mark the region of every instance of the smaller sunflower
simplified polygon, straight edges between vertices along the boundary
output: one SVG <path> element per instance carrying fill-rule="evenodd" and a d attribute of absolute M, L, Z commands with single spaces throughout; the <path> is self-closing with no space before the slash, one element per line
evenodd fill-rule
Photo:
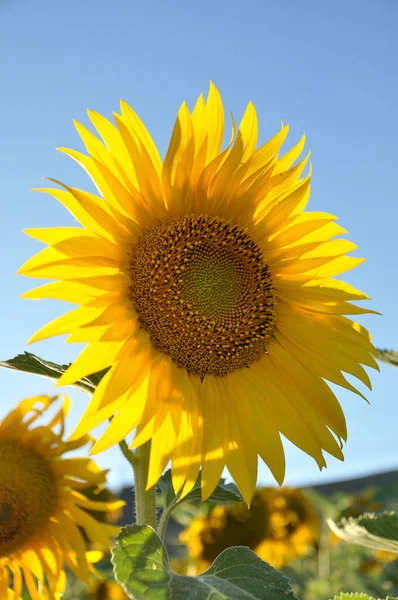
<path fill-rule="evenodd" d="M 250 509 L 243 503 L 216 506 L 209 515 L 201 515 L 193 520 L 188 528 L 181 533 L 180 540 L 187 545 L 190 558 L 195 565 L 197 574 L 205 571 L 222 551 L 229 547 L 238 545 L 247 546 L 261 558 L 276 568 L 280 568 L 302 555 L 315 546 L 319 536 L 319 518 L 316 510 L 301 491 L 284 487 L 280 489 L 262 488 L 255 492 Z"/>
<path fill-rule="evenodd" d="M 94 584 L 88 591 L 85 597 L 85 600 L 128 600 L 128 597 L 120 585 L 114 581 L 101 581 L 101 582 Z"/>
<path fill-rule="evenodd" d="M 359 571 L 366 574 L 376 576 L 380 576 L 385 566 L 388 564 L 396 561 L 398 566 L 398 557 L 397 553 L 393 553 L 388 551 L 382 550 L 376 550 L 373 552 L 373 556 L 363 561 L 362 562 L 359 567 Z"/>
<path fill-rule="evenodd" d="M 20 600 L 25 586 L 33 600 L 60 598 L 65 586 L 65 567 L 69 568 L 81 581 L 90 582 L 90 572 L 94 572 L 93 563 L 97 562 L 102 555 L 99 549 L 109 549 L 112 545 L 111 536 L 116 535 L 118 528 L 104 523 L 99 523 L 88 511 L 115 511 L 124 505 L 123 501 L 103 502 L 89 499 L 80 491 L 91 486 L 103 487 L 106 481 L 106 474 L 89 458 L 64 458 L 65 453 L 83 447 L 92 440 L 88 435 L 72 441 L 64 441 L 65 420 L 70 402 L 66 397 L 56 413 L 45 426 L 36 422 L 56 401 L 58 397 L 39 396 L 24 400 L 0 422 L 0 598 Z M 89 550 L 82 534 L 96 550 Z"/>

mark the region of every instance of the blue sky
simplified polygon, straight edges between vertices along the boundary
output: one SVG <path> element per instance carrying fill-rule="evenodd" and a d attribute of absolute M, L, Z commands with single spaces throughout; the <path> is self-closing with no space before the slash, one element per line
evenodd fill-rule
<path fill-rule="evenodd" d="M 70 0 L 61 3 L 50 0 L 0 0 L 0 176 L 2 213 L 0 237 L 1 317 L 0 358 L 8 358 L 24 350 L 26 339 L 45 322 L 63 313 L 66 307 L 57 302 L 20 300 L 19 294 L 35 282 L 14 274 L 18 267 L 40 246 L 20 232 L 26 227 L 70 225 L 73 218 L 50 197 L 31 193 L 30 188 L 42 185 L 42 177 L 53 176 L 77 187 L 91 187 L 86 177 L 72 161 L 54 150 L 58 145 L 82 149 L 71 118 L 87 122 L 86 107 L 111 117 L 121 97 L 134 106 L 164 153 L 179 104 L 185 99 L 192 106 L 198 94 L 207 91 L 210 78 L 219 86 L 226 107 L 239 117 L 250 99 L 255 103 L 260 119 L 260 143 L 278 130 L 281 119 L 291 124 L 290 145 L 306 132 L 314 170 L 310 209 L 334 212 L 368 261 L 346 277 L 348 281 L 373 297 L 373 307 L 383 313 L 383 317 L 368 316 L 362 321 L 371 329 L 377 346 L 398 347 L 396 252 L 397 227 L 396 158 L 398 87 L 396 73 L 398 5 L 392 0 L 338 0 L 332 3 L 313 1 L 224 0 L 135 2 L 131 0 Z M 370 405 L 346 393 L 338 392 L 347 416 L 349 432 L 345 463 L 329 458 L 329 469 L 319 474 L 314 462 L 292 446 L 287 445 L 287 483 L 298 484 L 344 478 L 397 467 L 398 439 L 396 435 L 398 371 L 383 365 L 380 374 L 374 374 Z M 0 418 L 22 397 L 54 390 L 51 382 L 37 377 L 0 370 Z M 79 349 L 58 338 L 31 346 L 29 350 L 58 363 L 74 359 Z M 126 464 L 115 448 L 97 458 L 102 465 L 112 468 L 111 482 L 115 485 L 131 480 Z M 71 431 L 88 400 L 85 395 L 72 390 L 73 406 L 69 427 Z M 260 482 L 273 481 L 265 467 L 260 468 Z"/>

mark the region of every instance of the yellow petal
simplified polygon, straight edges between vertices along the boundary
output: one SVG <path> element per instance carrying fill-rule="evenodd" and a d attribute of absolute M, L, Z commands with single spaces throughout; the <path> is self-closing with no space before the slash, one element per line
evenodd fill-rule
<path fill-rule="evenodd" d="M 231 406 L 228 413 L 231 441 L 226 465 L 232 477 L 236 483 L 247 505 L 250 507 L 251 500 L 254 493 L 257 481 L 257 469 L 258 463 L 257 450 L 254 444 L 249 437 L 245 435 L 243 428 Z"/>
<path fill-rule="evenodd" d="M 74 490 L 67 493 L 72 497 L 72 502 L 86 509 L 96 511 L 115 511 L 123 507 L 126 503 L 122 500 L 103 501 L 95 500 L 91 500 L 84 495 Z"/>
<path fill-rule="evenodd" d="M 314 433 L 303 419 L 300 406 L 296 406 L 293 400 L 290 396 L 290 391 L 284 386 L 284 382 L 276 371 L 267 354 L 261 360 L 253 369 L 249 369 L 245 374 L 247 379 L 251 381 L 258 394 L 253 396 L 257 404 L 257 411 L 260 404 L 260 398 L 263 405 L 268 405 L 276 422 L 277 431 L 279 431 L 294 444 L 302 450 L 314 458 L 320 468 L 326 465 L 325 460 L 322 453 L 322 449 Z M 263 417 L 261 421 L 263 428 L 267 420 Z M 270 467 L 272 464 L 269 457 L 266 462 Z M 273 451 L 268 450 L 269 454 Z M 282 483 L 278 479 L 278 483 Z"/>
<path fill-rule="evenodd" d="M 335 395 L 324 380 L 307 369 L 281 346 L 279 343 L 273 343 L 270 349 L 272 362 L 276 365 L 280 372 L 284 371 L 286 375 L 294 380 L 295 384 L 306 396 L 312 405 L 312 409 L 322 415 L 325 423 L 337 435 L 345 440 L 347 437 L 346 423 L 343 411 Z"/>
<path fill-rule="evenodd" d="M 92 158 L 105 166 L 117 177 L 128 185 L 130 180 L 128 176 L 118 161 L 115 155 L 111 153 L 105 145 L 90 131 L 83 125 L 77 121 L 73 122 L 88 152 Z M 120 152 L 118 156 L 122 156 Z"/>
<path fill-rule="evenodd" d="M 75 227 L 49 227 L 45 228 L 28 228 L 23 230 L 23 232 L 34 239 L 35 239 L 49 245 L 71 238 L 90 235 L 94 238 L 95 236 L 89 233 L 86 229 Z"/>
<path fill-rule="evenodd" d="M 120 442 L 137 427 L 141 419 L 147 400 L 147 394 L 149 377 L 147 375 L 135 391 L 128 390 L 124 395 L 118 398 L 117 410 L 106 430 L 94 445 L 91 451 L 92 454 L 101 452 Z M 114 405 L 112 401 L 108 406 Z"/>
<path fill-rule="evenodd" d="M 123 118 L 115 114 L 115 120 L 134 167 L 138 183 L 138 188 L 143 196 L 150 210 L 159 217 L 163 216 L 161 209 L 163 205 L 163 195 L 159 175 L 153 163 L 150 155 L 146 147 L 134 133 L 126 125 Z"/>
<path fill-rule="evenodd" d="M 279 232 L 271 236 L 272 242 L 282 246 L 290 244 L 320 228 L 324 225 L 338 218 L 327 213 L 309 212 L 307 213 L 303 213 L 294 220 L 293 224 Z"/>
<path fill-rule="evenodd" d="M 143 123 L 133 109 L 125 102 L 121 100 L 120 104 L 123 117 L 125 118 L 129 125 L 130 130 L 141 142 L 145 147 L 151 159 L 157 173 L 161 177 L 162 161 L 155 143 Z"/>
<path fill-rule="evenodd" d="M 207 134 L 206 119 L 206 107 L 203 94 L 201 94 L 198 99 L 192 112 L 192 123 L 195 140 L 195 154 L 197 154 L 203 143 Z"/>
<path fill-rule="evenodd" d="M 102 395 L 107 398 L 107 402 L 111 402 L 119 397 L 128 391 L 132 396 L 141 385 L 151 368 L 150 340 L 147 332 L 142 332 L 134 341 L 134 343 L 129 345 L 129 349 L 113 366 L 110 374 L 102 393 L 102 386 L 96 395 Z M 122 348 L 121 343 L 116 343 L 116 347 Z M 106 346 L 113 344 L 108 342 L 102 345 Z"/>
<path fill-rule="evenodd" d="M 68 333 L 88 322 L 103 311 L 103 309 L 88 308 L 84 307 L 79 307 L 63 315 L 47 324 L 32 336 L 27 343 L 31 343 L 51 337 Z"/>
<path fill-rule="evenodd" d="M 220 152 L 222 142 L 224 133 L 224 111 L 222 101 L 218 90 L 214 84 L 210 82 L 209 90 L 206 104 L 208 143 L 207 163 L 211 162 Z"/>
<path fill-rule="evenodd" d="M 277 202 L 269 212 L 266 212 L 266 216 L 263 217 L 265 220 L 264 224 L 268 230 L 279 229 L 282 227 L 286 220 L 294 211 L 298 205 L 308 201 L 310 193 L 310 183 L 309 178 L 302 180 L 293 188 L 279 198 Z M 263 221 L 259 220 L 259 226 L 261 227 Z"/>
<path fill-rule="evenodd" d="M 271 161 L 277 155 L 287 136 L 289 130 L 289 126 L 282 126 L 281 130 L 272 138 L 255 152 L 250 162 L 250 167 L 246 175 L 248 177 Z"/>
<path fill-rule="evenodd" d="M 274 171 L 274 175 L 281 173 L 286 170 L 289 169 L 294 162 L 300 155 L 304 148 L 306 137 L 307 136 L 303 135 L 299 142 L 290 150 L 286 154 L 277 161 Z"/>
<path fill-rule="evenodd" d="M 182 209 L 181 205 L 184 183 L 189 181 L 190 171 L 192 169 L 195 149 L 194 137 L 191 117 L 189 111 L 185 102 L 180 107 L 164 162 L 162 172 L 162 182 L 166 203 L 169 210 L 178 211 Z M 181 178 L 182 171 L 179 167 L 182 160 L 182 169 L 187 167 L 188 171 L 185 177 Z M 178 173 L 180 177 L 176 181 Z"/>
<path fill-rule="evenodd" d="M 163 423 L 167 416 L 171 413 L 176 433 L 178 434 L 181 418 L 181 413 L 184 402 L 184 391 L 180 386 L 180 380 L 177 373 L 178 369 L 174 362 L 167 355 L 160 354 L 154 355 L 154 359 L 151 367 L 148 391 L 148 401 L 135 437 L 131 445 L 132 448 L 138 447 L 152 437 L 157 430 Z"/>
<path fill-rule="evenodd" d="M 239 129 L 241 133 L 244 147 L 244 151 L 242 161 L 245 162 L 254 155 L 258 137 L 258 121 L 255 107 L 251 101 L 247 106 L 243 117 L 239 126 Z"/>
<path fill-rule="evenodd" d="M 77 358 L 68 368 L 57 382 L 57 386 L 66 386 L 74 383 L 83 377 L 87 376 L 102 370 L 110 366 L 113 362 L 117 354 L 122 346 L 123 342 L 118 342 L 98 343 L 92 342 L 85 347 Z"/>
<path fill-rule="evenodd" d="M 129 155 L 118 130 L 110 121 L 95 111 L 88 110 L 88 115 L 92 123 L 104 141 L 111 155 L 114 156 L 122 168 L 125 174 L 135 183 L 135 172 Z"/>
<path fill-rule="evenodd" d="M 224 468 L 226 465 L 230 439 L 228 419 L 225 415 L 225 411 L 228 405 L 227 396 L 224 389 L 219 383 L 218 378 L 207 374 L 203 381 L 201 399 L 204 424 L 203 437 L 203 455 L 202 478 L 201 482 L 202 488 L 202 500 L 205 501 L 211 494 L 218 483 Z"/>
<path fill-rule="evenodd" d="M 366 400 L 365 396 L 346 380 L 334 363 L 332 364 L 326 358 L 311 347 L 308 347 L 299 341 L 296 336 L 292 335 L 288 327 L 283 326 L 283 334 L 279 326 L 275 334 L 276 338 L 286 350 L 294 356 L 305 366 L 313 371 L 320 376 L 357 394 Z"/>
<path fill-rule="evenodd" d="M 157 483 L 166 467 L 171 457 L 176 441 L 176 435 L 171 414 L 168 414 L 161 426 L 157 429 L 152 437 L 148 475 L 146 489 L 149 489 Z"/>
<path fill-rule="evenodd" d="M 62 190 L 55 188 L 37 188 L 33 191 L 36 191 L 49 194 L 62 203 L 83 226 L 92 231 L 109 239 L 113 239 L 113 234 L 119 234 L 117 225 L 114 218 L 110 215 L 104 202 L 98 197 L 75 188 L 66 187 Z M 58 183 L 56 180 L 50 180 Z"/>
<path fill-rule="evenodd" d="M 192 393 L 185 393 L 186 405 L 185 403 L 186 415 L 188 420 L 187 429 L 184 429 L 184 414 L 182 415 L 181 424 L 179 435 L 173 455 L 172 467 L 176 472 L 172 474 L 173 480 L 173 485 L 176 492 L 180 489 L 180 474 L 185 480 L 181 493 L 180 498 L 185 497 L 193 488 L 197 480 L 203 458 L 202 448 L 203 440 L 203 418 L 201 412 L 200 396 L 202 383 L 199 376 L 191 375 L 189 377 L 192 388 Z M 190 438 L 190 430 L 195 434 Z"/>
<path fill-rule="evenodd" d="M 86 304 L 98 295 L 98 291 L 83 285 L 64 281 L 57 281 L 32 289 L 21 294 L 21 298 L 36 299 L 41 299 L 48 298 L 61 300 L 81 305 Z"/>
<path fill-rule="evenodd" d="M 74 238 L 69 238 L 53 243 L 53 247 L 60 252 L 69 257 L 100 256 L 108 257 L 121 262 L 123 255 L 128 253 L 128 248 L 120 248 L 106 239 L 87 235 L 88 236 L 83 236 L 79 235 Z"/>
<path fill-rule="evenodd" d="M 285 473 L 285 457 L 277 423 L 266 399 L 259 392 L 254 383 L 255 379 L 267 395 L 272 396 L 264 385 L 264 381 L 254 374 L 252 380 L 247 377 L 248 373 L 244 372 L 242 378 L 240 371 L 227 376 L 229 394 L 233 404 L 231 410 L 235 411 L 237 418 L 243 429 L 246 437 L 269 468 L 277 481 L 281 486 Z"/>
<path fill-rule="evenodd" d="M 328 263 L 321 267 L 317 268 L 310 272 L 320 278 L 334 277 L 334 275 L 338 275 L 350 270 L 363 263 L 367 259 L 352 257 L 344 256 L 336 259 Z"/>

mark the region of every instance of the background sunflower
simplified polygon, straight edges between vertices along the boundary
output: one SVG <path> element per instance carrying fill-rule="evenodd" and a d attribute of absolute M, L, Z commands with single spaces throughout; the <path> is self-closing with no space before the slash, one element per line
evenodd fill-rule
<path fill-rule="evenodd" d="M 193 519 L 189 527 L 180 534 L 180 539 L 187 547 L 191 562 L 190 570 L 197 574 L 205 571 L 223 550 L 232 546 L 247 546 L 266 562 L 279 569 L 315 547 L 320 533 L 320 519 L 316 510 L 301 490 L 284 487 L 279 489 L 271 488 L 263 488 L 256 490 L 249 510 L 244 504 L 219 505 L 210 510 L 209 514 L 202 514 Z"/>
<path fill-rule="evenodd" d="M 47 412 L 56 401 L 58 397 L 40 396 L 24 400 L 0 422 L 0 597 L 5 599 L 9 595 L 15 600 L 21 600 L 25 584 L 32 600 L 39 600 L 46 597 L 59 598 L 64 590 L 66 583 L 65 570 L 69 569 L 82 581 L 90 581 L 90 573 L 95 573 L 93 564 L 102 558 L 102 550 L 109 550 L 112 545 L 112 536 L 118 532 L 118 527 L 99 522 L 92 516 L 91 511 L 114 512 L 123 506 L 125 502 L 115 499 L 104 502 L 88 498 L 84 494 L 85 488 L 104 486 L 107 475 L 91 459 L 83 457 L 66 458 L 65 454 L 73 450 L 80 449 L 93 440 L 87 436 L 71 441 L 64 440 L 65 420 L 69 407 L 69 401 L 66 397 L 55 414 L 47 416 Z M 48 422 L 41 425 L 42 417 L 47 417 Z"/>

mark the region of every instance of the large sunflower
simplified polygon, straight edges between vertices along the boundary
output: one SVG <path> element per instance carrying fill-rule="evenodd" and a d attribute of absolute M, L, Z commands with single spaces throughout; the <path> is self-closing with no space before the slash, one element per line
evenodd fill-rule
<path fill-rule="evenodd" d="M 38 425 L 35 421 L 44 414 L 57 398 L 38 396 L 23 401 L 0 422 L 0 598 L 22 599 L 23 583 L 27 588 L 33 600 L 38 600 L 46 597 L 59 598 L 65 588 L 65 567 L 69 568 L 83 581 L 89 581 L 89 574 L 101 553 L 87 549 L 81 530 L 85 533 L 87 539 L 97 548 L 108 550 L 112 546 L 111 536 L 117 534 L 117 527 L 97 522 L 87 511 L 115 511 L 125 503 L 121 501 L 103 502 L 88 499 L 79 491 L 92 485 L 103 486 L 106 480 L 106 472 L 100 470 L 90 458 L 63 458 L 64 454 L 88 444 L 89 436 L 84 436 L 72 442 L 63 440 L 65 418 L 69 403 L 67 398 L 47 425 Z M 59 424 L 60 432 L 55 431 Z"/>
<path fill-rule="evenodd" d="M 77 430 L 78 436 L 115 414 L 94 450 L 103 451 L 137 427 L 133 448 L 152 439 L 148 486 L 153 486 L 171 458 L 174 488 L 185 494 L 193 485 L 201 467 L 203 498 L 209 497 L 226 465 L 248 502 L 254 491 L 257 475 L 257 454 L 265 461 L 280 484 L 284 478 L 285 462 L 280 433 L 314 458 L 321 468 L 326 465 L 323 450 L 342 460 L 341 442 L 347 438 L 343 411 L 325 379 L 363 396 L 342 374 L 342 370 L 371 386 L 362 364 L 377 368 L 368 331 L 345 316 L 370 312 L 349 302 L 369 297 L 333 276 L 348 271 L 365 260 L 345 255 L 357 247 L 353 243 L 336 237 L 345 232 L 331 213 L 304 212 L 310 193 L 310 173 L 302 177 L 309 155 L 294 165 L 303 149 L 304 139 L 279 158 L 279 152 L 289 130 L 285 124 L 271 140 L 256 150 L 258 126 L 254 105 L 249 103 L 237 131 L 233 122 L 231 140 L 222 152 L 224 124 L 223 104 L 213 84 L 206 101 L 200 96 L 192 112 L 182 103 L 163 163 L 149 133 L 131 107 L 121 102 L 121 115 L 115 114 L 116 126 L 92 110 L 88 116 L 104 142 L 79 123 L 75 124 L 90 155 L 62 148 L 88 172 L 99 190 L 99 196 L 57 182 L 63 189 L 40 189 L 62 202 L 83 226 L 27 230 L 28 234 L 50 246 L 27 261 L 19 272 L 34 277 L 58 280 L 26 293 L 27 298 L 55 298 L 81 305 L 42 328 L 30 341 L 68 333 L 67 341 L 89 343 L 58 383 L 65 385 L 95 371 L 111 367 L 97 389 Z"/>

